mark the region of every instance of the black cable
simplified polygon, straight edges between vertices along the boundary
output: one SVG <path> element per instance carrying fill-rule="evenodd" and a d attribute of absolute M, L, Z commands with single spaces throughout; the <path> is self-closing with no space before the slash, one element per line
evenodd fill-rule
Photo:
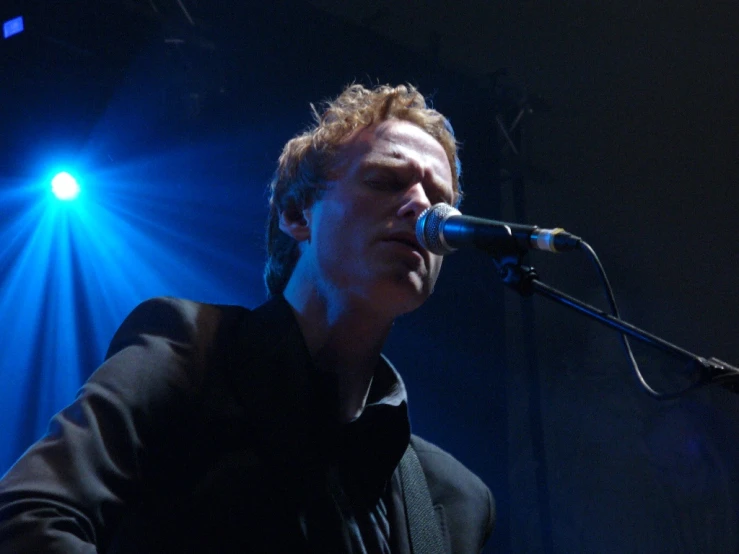
<path fill-rule="evenodd" d="M 662 393 L 655 390 L 649 385 L 641 372 L 638 364 L 633 354 L 630 343 L 626 334 L 620 333 L 621 339 L 628 359 L 637 379 L 646 392 L 655 399 L 662 400 L 667 400 L 676 398 L 698 388 L 710 383 L 709 379 L 701 379 L 693 383 L 684 389 L 679 391 L 667 393 Z M 596 253 L 585 241 L 580 241 L 580 247 L 594 264 L 605 290 L 607 299 L 613 316 L 620 319 L 620 315 L 612 288 L 605 271 Z"/>

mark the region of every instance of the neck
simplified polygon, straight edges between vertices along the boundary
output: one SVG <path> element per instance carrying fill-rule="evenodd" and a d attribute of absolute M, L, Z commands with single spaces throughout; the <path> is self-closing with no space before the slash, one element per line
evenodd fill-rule
<path fill-rule="evenodd" d="M 378 316 L 360 302 L 341 297 L 318 294 L 314 291 L 305 291 L 294 285 L 292 279 L 284 291 L 285 298 L 292 307 L 314 363 L 322 370 L 337 374 L 339 389 L 339 418 L 343 423 L 357 418 L 363 411 L 375 371 L 380 362 L 383 345 L 392 325 L 392 320 Z"/>

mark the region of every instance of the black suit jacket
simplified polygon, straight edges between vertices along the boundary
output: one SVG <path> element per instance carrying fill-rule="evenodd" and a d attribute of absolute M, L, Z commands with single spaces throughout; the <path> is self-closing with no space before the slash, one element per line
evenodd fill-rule
<path fill-rule="evenodd" d="M 0 554 L 92 552 L 220 552 L 306 552 L 298 512 L 301 499 L 316 497 L 315 513 L 332 508 L 320 494 L 322 454 L 332 439 L 332 412 L 316 412 L 316 406 L 331 406 L 324 387 L 317 387 L 310 359 L 291 309 L 280 296 L 253 311 L 233 306 L 217 306 L 169 298 L 155 299 L 141 304 L 124 322 L 113 339 L 105 363 L 86 382 L 74 403 L 53 418 L 47 436 L 31 447 L 0 482 Z M 414 442 L 449 552 L 479 553 L 494 524 L 494 505 L 489 489 L 450 454 L 414 436 Z M 357 463 L 369 463 L 367 475 L 371 482 L 373 467 L 387 465 L 390 483 L 387 506 L 394 552 L 410 553 L 405 507 L 395 466 L 408 441 L 407 418 L 397 420 L 397 410 L 405 410 L 405 393 L 401 383 L 387 406 L 380 406 L 376 417 L 401 421 L 389 435 L 369 440 L 372 452 L 360 451 Z"/>

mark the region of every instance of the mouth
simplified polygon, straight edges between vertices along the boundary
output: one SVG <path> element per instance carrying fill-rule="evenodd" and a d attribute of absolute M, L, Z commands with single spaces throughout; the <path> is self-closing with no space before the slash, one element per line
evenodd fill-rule
<path fill-rule="evenodd" d="M 415 250 L 421 251 L 421 248 L 417 241 L 411 239 L 407 237 L 399 236 L 395 237 L 391 237 L 387 240 L 391 242 L 397 242 L 405 245 Z"/>
<path fill-rule="evenodd" d="M 389 236 L 384 239 L 385 242 L 396 243 L 401 244 L 413 251 L 427 262 L 428 262 L 428 253 L 418 242 L 414 234 L 402 232 L 403 233 L 397 233 Z"/>

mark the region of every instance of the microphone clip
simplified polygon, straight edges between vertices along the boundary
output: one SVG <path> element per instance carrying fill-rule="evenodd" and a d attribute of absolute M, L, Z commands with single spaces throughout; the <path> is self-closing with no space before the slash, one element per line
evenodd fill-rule
<path fill-rule="evenodd" d="M 491 255 L 499 276 L 503 283 L 525 297 L 533 296 L 534 290 L 533 282 L 539 277 L 536 269 L 530 266 L 526 266 L 522 264 L 522 255 L 520 252 L 514 253 L 513 252 L 503 255 Z"/>

